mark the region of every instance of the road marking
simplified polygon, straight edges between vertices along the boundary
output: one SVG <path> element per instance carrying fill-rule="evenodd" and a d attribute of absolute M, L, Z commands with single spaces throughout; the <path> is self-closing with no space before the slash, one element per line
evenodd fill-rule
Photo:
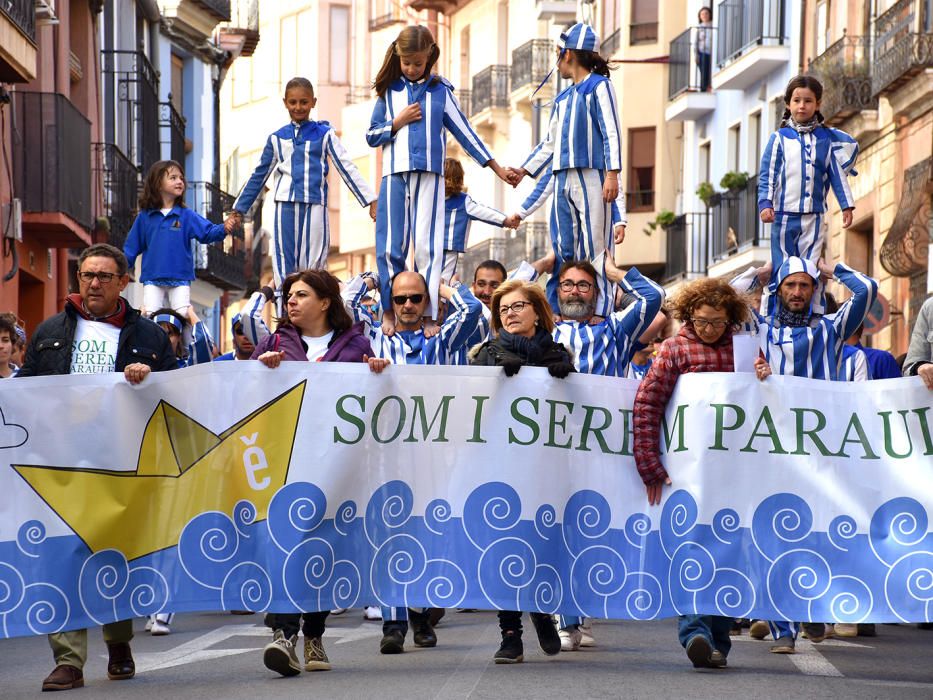
<path fill-rule="evenodd" d="M 499 640 L 499 629 L 497 621 L 493 621 L 484 626 L 481 630 L 474 645 L 464 654 L 456 668 L 448 677 L 444 685 L 436 691 L 434 697 L 448 699 L 468 698 L 472 695 L 491 661 Z"/>
<path fill-rule="evenodd" d="M 842 673 L 819 653 L 814 644 L 808 640 L 798 639 L 796 643 L 796 653 L 788 655 L 791 661 L 801 673 L 806 675 L 836 677 L 843 677 Z"/>

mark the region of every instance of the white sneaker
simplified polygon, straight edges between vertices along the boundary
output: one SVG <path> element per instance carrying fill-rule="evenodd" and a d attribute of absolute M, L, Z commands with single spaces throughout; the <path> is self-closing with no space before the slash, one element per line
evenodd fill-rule
<path fill-rule="evenodd" d="M 558 632 L 561 642 L 561 651 L 565 652 L 570 651 L 575 651 L 579 650 L 582 637 L 582 632 L 576 627 L 569 627 L 571 628 L 562 629 Z"/>
<path fill-rule="evenodd" d="M 381 608 L 377 606 L 368 606 L 364 607 L 363 616 L 365 620 L 372 621 L 382 621 L 383 617 L 382 618 Z"/>
<path fill-rule="evenodd" d="M 149 630 L 152 636 L 164 636 L 170 634 L 171 630 L 169 624 L 153 618 L 149 627 Z"/>
<path fill-rule="evenodd" d="M 331 616 L 332 615 L 341 615 L 347 612 L 349 610 L 346 608 L 335 608 L 330 611 Z"/>
<path fill-rule="evenodd" d="M 592 620 L 588 618 L 585 618 L 579 629 L 582 635 L 580 645 L 582 647 L 595 647 L 596 645 L 595 639 L 592 632 Z"/>

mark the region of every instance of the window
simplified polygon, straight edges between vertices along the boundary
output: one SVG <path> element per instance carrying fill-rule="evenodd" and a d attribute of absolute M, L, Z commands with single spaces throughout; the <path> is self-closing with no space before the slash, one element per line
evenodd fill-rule
<path fill-rule="evenodd" d="M 710 182 L 711 174 L 711 143 L 708 141 L 700 145 L 698 156 L 697 171 L 700 177 L 700 183 L 706 182 Z"/>
<path fill-rule="evenodd" d="M 349 27 L 350 15 L 348 6 L 332 5 L 330 9 L 330 31 L 328 39 L 329 47 L 329 83 L 334 84 L 347 84 L 349 80 L 349 50 L 350 42 Z"/>
<path fill-rule="evenodd" d="M 628 175 L 627 209 L 631 212 L 646 212 L 654 210 L 655 133 L 655 127 L 645 128 L 628 129 L 628 152 L 629 156 Z"/>
<path fill-rule="evenodd" d="M 740 171 L 740 162 L 741 124 L 739 123 L 729 128 L 727 146 L 727 168 L 731 171 L 737 172 Z"/>
<path fill-rule="evenodd" d="M 184 59 L 172 53 L 171 60 L 171 82 L 170 86 L 171 96 L 171 102 L 178 114 L 183 115 L 184 75 Z"/>
<path fill-rule="evenodd" d="M 630 36 L 630 45 L 650 43 L 656 43 L 658 39 L 658 0 L 632 0 L 631 5 Z"/>
<path fill-rule="evenodd" d="M 821 0 L 817 3 L 816 32 L 816 39 L 815 55 L 819 56 L 825 51 L 828 45 L 828 4 L 825 0 Z"/>
<path fill-rule="evenodd" d="M 762 141 L 761 122 L 761 112 L 758 111 L 750 115 L 749 119 L 748 150 L 748 163 L 747 172 L 752 173 L 757 173 L 759 169 L 761 158 Z"/>

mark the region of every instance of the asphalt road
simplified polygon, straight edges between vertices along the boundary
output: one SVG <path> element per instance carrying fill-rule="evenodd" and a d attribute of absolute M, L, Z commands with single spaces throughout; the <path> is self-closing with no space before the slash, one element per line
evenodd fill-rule
<path fill-rule="evenodd" d="M 695 671 L 678 645 L 674 620 L 645 623 L 596 621 L 594 628 L 598 646 L 547 658 L 537 647 L 534 632 L 526 618 L 525 663 L 513 666 L 496 666 L 491 662 L 499 637 L 495 613 L 448 613 L 437 629 L 440 644 L 434 649 L 416 649 L 408 638 L 404 655 L 384 657 L 377 652 L 382 624 L 363 621 L 359 610 L 330 618 L 325 643 L 334 670 L 283 678 L 263 668 L 260 650 L 269 638 L 259 615 L 189 614 L 176 617 L 170 636 L 150 637 L 139 620 L 133 646 L 139 672 L 134 680 L 117 682 L 106 680 L 106 651 L 98 630 L 90 631 L 90 659 L 85 670 L 85 689 L 70 691 L 66 697 L 162 700 L 180 698 L 372 698 L 496 698 L 740 698 L 750 700 L 765 698 L 933 698 L 933 631 L 920 631 L 913 625 L 878 625 L 878 637 L 828 641 L 815 645 L 800 640 L 796 656 L 779 656 L 768 653 L 768 643 L 751 640 L 746 634 L 735 639 L 728 669 Z M 0 641 L 0 699 L 40 697 L 41 681 L 54 666 L 44 636 Z"/>

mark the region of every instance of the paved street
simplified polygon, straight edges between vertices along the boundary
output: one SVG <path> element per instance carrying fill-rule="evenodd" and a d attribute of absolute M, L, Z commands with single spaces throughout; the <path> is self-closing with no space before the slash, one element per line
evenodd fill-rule
<path fill-rule="evenodd" d="M 777 656 L 767 652 L 768 643 L 737 637 L 726 670 L 694 672 L 677 643 L 673 620 L 648 623 L 595 622 L 598 647 L 548 658 L 537 649 L 533 629 L 526 632 L 525 663 L 517 666 L 496 666 L 490 661 L 499 641 L 495 614 L 449 612 L 438 628 L 439 646 L 434 649 L 414 649 L 408 637 L 405 655 L 381 656 L 377 651 L 382 625 L 363 621 L 359 610 L 337 617 L 331 616 L 325 644 L 335 670 L 283 679 L 263 668 L 259 650 L 269 637 L 258 615 L 188 614 L 176 618 L 171 636 L 154 638 L 143 632 L 140 619 L 133 646 L 138 666 L 137 678 L 127 682 L 106 681 L 104 647 L 99 632 L 91 631 L 91 658 L 85 671 L 86 688 L 72 692 L 79 698 L 99 697 L 161 699 L 214 697 L 218 698 L 309 697 L 340 698 L 488 698 L 589 697 L 656 698 L 707 697 L 755 699 L 772 697 L 933 698 L 933 632 L 916 630 L 916 626 L 878 626 L 879 637 L 849 641 L 829 640 L 817 646 L 801 640 L 797 656 Z M 0 698 L 38 697 L 42 678 L 52 669 L 51 654 L 43 637 L 0 641 Z"/>

